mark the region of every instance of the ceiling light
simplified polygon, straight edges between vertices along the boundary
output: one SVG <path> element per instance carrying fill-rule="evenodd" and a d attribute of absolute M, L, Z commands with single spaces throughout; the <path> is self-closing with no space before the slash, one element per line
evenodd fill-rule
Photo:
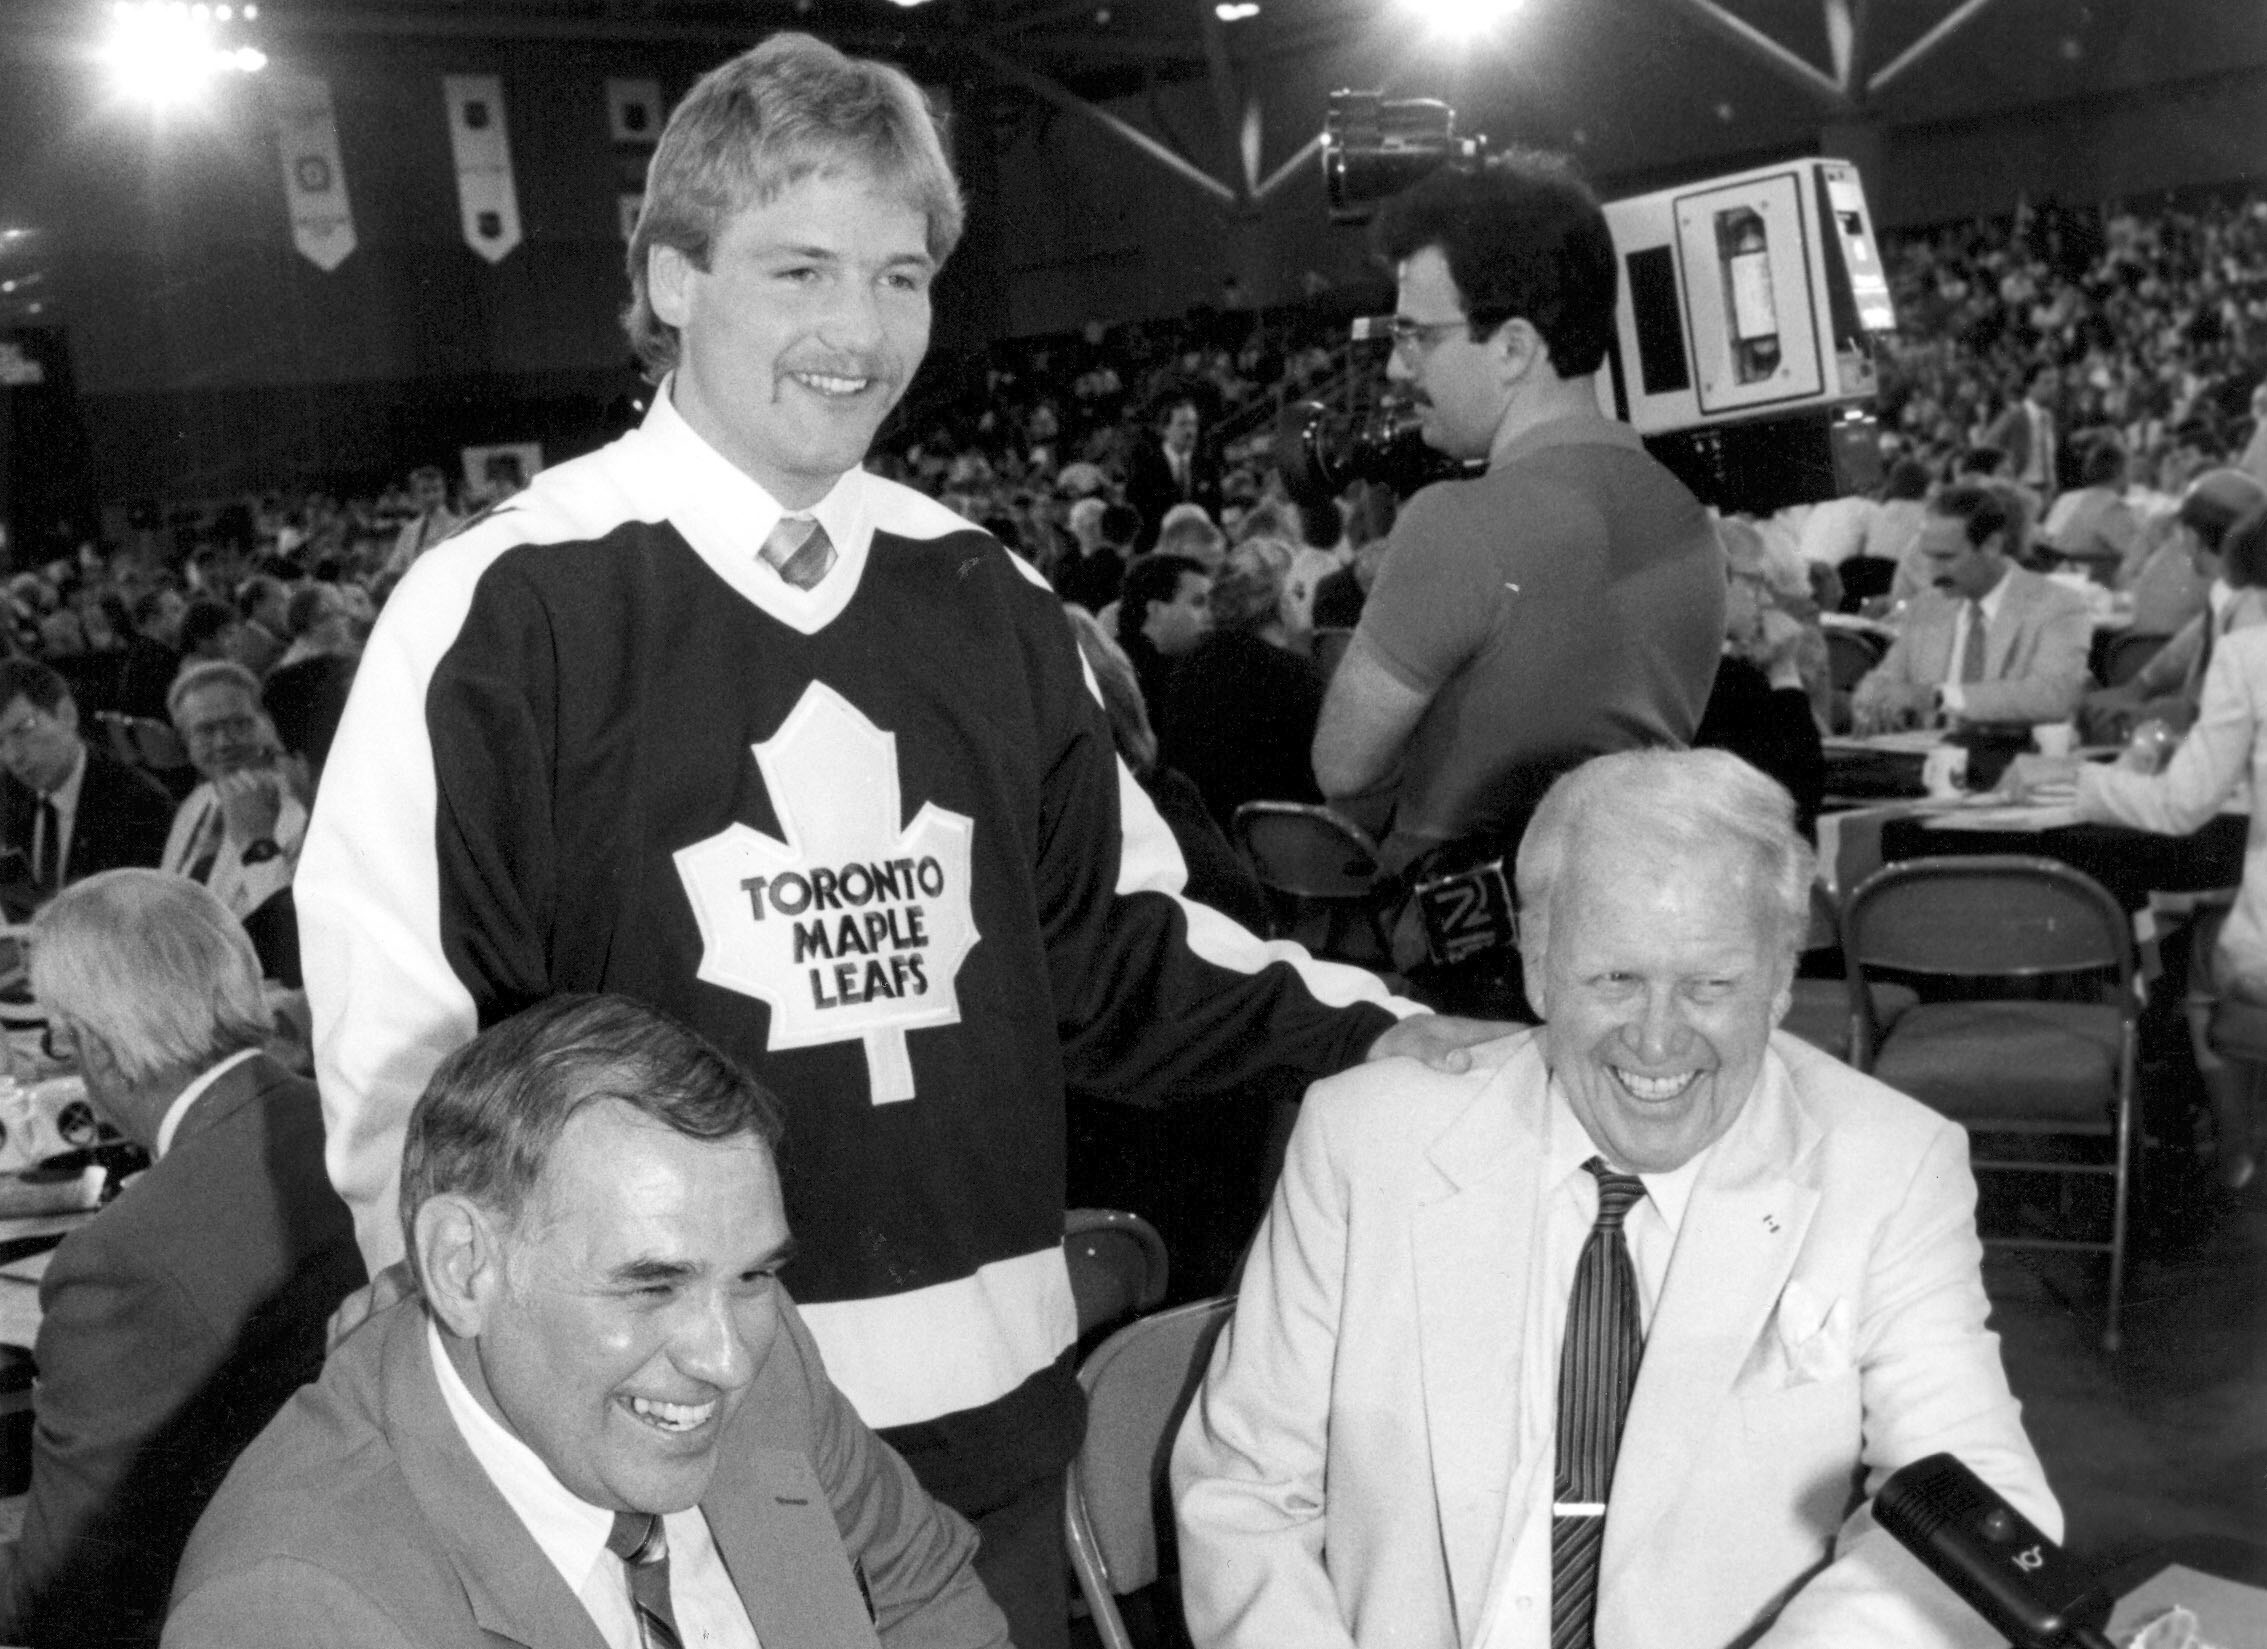
<path fill-rule="evenodd" d="M 1233 23 L 1256 17 L 1261 9 L 1255 0 L 1222 0 L 1215 8 L 1216 16 L 1222 23 Z"/>
<path fill-rule="evenodd" d="M 1507 18 L 1520 8 L 1523 0 L 1403 0 L 1404 9 L 1416 15 L 1434 34 L 1459 39 L 1469 39 Z"/>

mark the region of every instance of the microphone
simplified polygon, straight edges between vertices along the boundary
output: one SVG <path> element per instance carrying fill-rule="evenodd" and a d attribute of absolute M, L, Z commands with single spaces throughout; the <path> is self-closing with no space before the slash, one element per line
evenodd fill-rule
<path fill-rule="evenodd" d="M 1951 1453 L 1938 1453 L 1910 1463 L 1887 1478 L 1872 1505 L 1875 1520 L 2018 1649 L 2115 1649 L 2104 1632 L 2072 1619 L 2072 1610 L 2092 1587 L 2088 1576 L 2033 1524 Z"/>

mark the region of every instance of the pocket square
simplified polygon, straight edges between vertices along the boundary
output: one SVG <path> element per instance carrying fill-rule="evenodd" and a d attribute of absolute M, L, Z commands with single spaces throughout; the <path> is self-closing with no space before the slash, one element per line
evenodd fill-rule
<path fill-rule="evenodd" d="M 1788 1371 L 1787 1384 L 1793 1386 L 1824 1380 L 1848 1371 L 1852 1362 L 1850 1312 L 1846 1299 L 1825 1300 L 1799 1280 L 1790 1280 L 1782 1292 L 1773 1324 Z"/>

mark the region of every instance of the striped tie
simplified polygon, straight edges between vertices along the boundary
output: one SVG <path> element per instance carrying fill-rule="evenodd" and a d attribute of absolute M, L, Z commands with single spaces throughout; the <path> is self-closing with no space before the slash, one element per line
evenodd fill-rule
<path fill-rule="evenodd" d="M 607 1544 L 610 1551 L 624 1562 L 642 1649 L 682 1649 L 670 1601 L 667 1539 L 660 1515 L 617 1512 Z"/>
<path fill-rule="evenodd" d="M 1599 1181 L 1599 1212 L 1579 1259 L 1568 1306 L 1557 1393 L 1555 1502 L 1552 1526 L 1552 1649 L 1591 1649 L 1600 1551 L 1616 1452 L 1644 1347 L 1636 1282 L 1622 1227 L 1629 1208 L 1646 1193 L 1638 1177 L 1611 1173 L 1596 1156 L 1582 1166 Z"/>
<path fill-rule="evenodd" d="M 802 591 L 815 587 L 833 567 L 837 555 L 824 526 L 813 517 L 784 516 L 768 536 L 760 552 L 764 560 L 772 566 L 787 583 Z"/>

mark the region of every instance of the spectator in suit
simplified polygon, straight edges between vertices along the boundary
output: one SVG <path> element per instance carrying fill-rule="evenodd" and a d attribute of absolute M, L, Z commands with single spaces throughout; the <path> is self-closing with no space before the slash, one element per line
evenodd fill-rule
<path fill-rule="evenodd" d="M 300 982 L 295 912 L 289 891 L 308 824 L 309 788 L 303 773 L 283 759 L 276 732 L 263 711 L 259 681 L 243 665 L 226 660 L 191 664 L 178 677 L 168 696 L 169 714 L 201 781 L 175 812 L 160 867 L 209 887 L 251 932 L 266 973 L 296 988 Z"/>
<path fill-rule="evenodd" d="M 316 1089 L 262 1052 L 272 1030 L 252 949 L 240 926 L 207 890 L 154 870 L 120 869 L 80 882 L 50 902 L 34 923 L 30 985 L 40 1008 L 74 1049 L 94 1108 L 156 1160 L 118 1199 L 61 1243 L 41 1283 L 31 1482 L 19 1539 L 0 1548 L 0 1640 L 37 1645 L 155 1643 L 176 1562 L 195 1520 L 236 1457 L 295 1389 L 320 1370 L 327 1316 L 365 1278 L 349 1214 L 323 1173 L 323 1123 Z"/>
<path fill-rule="evenodd" d="M 400 528 L 384 570 L 398 578 L 427 550 L 452 534 L 465 520 L 450 508 L 447 477 L 438 467 L 427 465 L 415 469 L 408 479 L 415 512 Z"/>
<path fill-rule="evenodd" d="M 2008 455 L 2009 477 L 2032 490 L 2040 500 L 2051 500 L 2057 489 L 2061 439 L 2055 410 L 2060 391 L 2060 375 L 2056 367 L 2042 366 L 2033 373 L 2022 398 L 2005 410 L 1986 432 L 1985 443 Z"/>
<path fill-rule="evenodd" d="M 1080 545 L 1080 553 L 1066 559 L 1054 578 L 1058 594 L 1065 600 L 1097 614 L 1119 598 L 1132 546 L 1141 533 L 1141 518 L 1132 507 L 1089 496 L 1076 502 L 1070 510 L 1070 528 Z"/>
<path fill-rule="evenodd" d="M 708 1044 L 655 1010 L 618 997 L 558 996 L 492 1029 L 443 1061 L 407 1121 L 399 1209 L 420 1289 L 354 1331 L 246 1454 L 199 1524 L 182 1564 L 164 1642 L 178 1648 L 479 1642 L 648 1644 L 687 1643 L 872 1643 L 867 1618 L 893 1643 L 967 1649 L 1006 1645 L 1006 1624 L 975 1578 L 973 1531 L 930 1498 L 833 1385 L 777 1274 L 791 1245 L 773 1149 L 781 1128 L 776 1100 Z"/>
<path fill-rule="evenodd" d="M 2267 577 L 2231 578 L 2223 553 L 2228 535 L 2240 520 L 2267 507 L 2267 490 L 2239 471 L 2225 468 L 2205 472 L 2190 484 L 2175 513 L 2171 538 L 2190 559 L 2195 573 L 2207 581 L 2206 609 L 2183 626 L 2127 683 L 2090 693 L 2083 709 L 2090 739 L 2122 744 L 2139 722 L 2155 718 L 2182 733 L 2195 721 L 2205 674 L 2217 643 L 2229 634 L 2267 621 Z"/>
<path fill-rule="evenodd" d="M 1180 503 L 1195 503 L 1217 521 L 1222 503 L 1221 468 L 1218 457 L 1200 437 L 1202 415 L 1195 399 L 1183 396 L 1168 401 L 1159 413 L 1153 432 L 1136 444 L 1128 460 L 1124 499 L 1143 516 L 1143 535 L 1136 543 L 1137 554 L 1154 548 L 1166 513 Z"/>
<path fill-rule="evenodd" d="M 191 602 L 182 616 L 179 628 L 181 661 L 185 664 L 192 661 L 234 659 L 242 621 L 235 608 L 224 602 L 201 597 Z"/>
<path fill-rule="evenodd" d="M 130 608 L 131 634 L 126 638 L 119 667 L 116 708 L 127 714 L 154 720 L 165 720 L 165 694 L 180 666 L 179 635 L 187 604 L 180 592 L 168 586 L 146 592 Z"/>
<path fill-rule="evenodd" d="M 1181 556 L 1158 553 L 1139 558 L 1129 566 L 1117 608 L 1115 638 L 1133 664 L 1152 723 L 1161 724 L 1169 705 L 1169 681 L 1176 664 L 1200 643 L 1210 628 L 1209 604 L 1212 581 L 1198 562 Z"/>
<path fill-rule="evenodd" d="M 291 590 L 278 578 L 262 573 L 246 581 L 238 592 L 238 608 L 243 621 L 235 638 L 233 655 L 257 676 L 265 674 L 286 652 L 290 630 L 288 618 Z"/>
<path fill-rule="evenodd" d="M 0 658 L 0 784 L 0 823 L 7 845 L 21 853 L 30 883 L 41 896 L 73 880 L 119 866 L 156 866 L 173 809 L 170 797 L 154 780 L 87 743 L 81 735 L 78 708 L 61 676 L 35 659 Z"/>
<path fill-rule="evenodd" d="M 2059 556 L 2082 565 L 2096 582 L 2121 588 L 2129 585 L 2145 549 L 2140 521 L 2123 497 L 2127 474 L 2127 455 L 2122 441 L 2106 433 L 2088 445 L 2080 462 L 2079 487 L 2056 498 L 2040 527 L 2040 536 Z"/>
<path fill-rule="evenodd" d="M 1289 649 L 1280 610 L 1291 551 L 1281 540 L 1259 539 L 1241 545 L 1229 555 L 1210 591 L 1210 629 L 1173 671 L 1167 690 L 1163 760 L 1193 780 L 1216 823 L 1228 830 L 1239 805 L 1257 799 L 1320 802 L 1308 757 L 1326 685 L 1314 661 Z"/>
<path fill-rule="evenodd" d="M 1965 484 L 1949 488 L 1933 502 L 1920 541 L 1933 569 L 1932 587 L 1914 601 L 1888 654 L 1858 684 L 1852 695 L 1853 718 L 1861 732 L 1890 730 L 1931 721 L 2042 723 L 2062 721 L 2074 714 L 2089 680 L 2088 657 L 2092 630 L 2089 609 L 2080 595 L 2018 565 L 2025 539 L 2023 507 L 1998 486 Z"/>

